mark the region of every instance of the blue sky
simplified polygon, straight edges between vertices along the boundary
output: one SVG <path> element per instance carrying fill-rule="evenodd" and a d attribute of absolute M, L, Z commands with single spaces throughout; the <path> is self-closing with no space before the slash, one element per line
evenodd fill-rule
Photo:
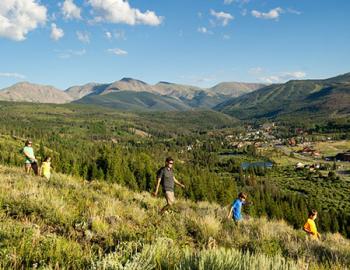
<path fill-rule="evenodd" d="M 223 81 L 265 82 L 269 83 L 282 82 L 293 79 L 325 78 L 350 71 L 350 1 L 345 0 L 190 0 L 94 0 L 0 0 L 0 88 L 22 81 L 52 85 L 61 89 L 89 82 L 112 82 L 125 77 L 133 77 L 153 84 L 159 81 L 166 81 L 208 87 Z"/>

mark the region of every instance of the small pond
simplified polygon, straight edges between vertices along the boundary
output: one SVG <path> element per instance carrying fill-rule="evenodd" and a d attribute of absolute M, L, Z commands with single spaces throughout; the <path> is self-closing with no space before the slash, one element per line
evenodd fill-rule
<path fill-rule="evenodd" d="M 245 170 L 246 169 L 252 167 L 270 168 L 274 167 L 272 166 L 274 165 L 270 162 L 244 162 L 242 163 L 241 164 L 241 168 Z"/>

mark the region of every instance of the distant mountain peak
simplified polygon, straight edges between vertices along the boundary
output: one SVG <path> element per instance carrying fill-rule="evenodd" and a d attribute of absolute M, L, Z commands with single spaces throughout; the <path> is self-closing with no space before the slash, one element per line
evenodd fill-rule
<path fill-rule="evenodd" d="M 172 83 L 165 81 L 160 81 L 156 84 L 164 84 L 171 85 L 174 83 Z"/>
<path fill-rule="evenodd" d="M 125 77 L 120 80 L 122 82 L 130 83 L 135 82 L 147 85 L 147 83 L 143 81 L 128 77 Z"/>
<path fill-rule="evenodd" d="M 34 84 L 27 81 L 21 81 L 19 82 L 14 84 L 13 86 L 24 85 L 32 85 Z"/>
<path fill-rule="evenodd" d="M 20 102 L 46 103 L 56 103 L 58 104 L 63 103 L 67 103 L 72 101 L 72 97 L 65 92 L 58 89 L 52 86 L 36 84 L 24 81 L 25 82 L 20 82 L 15 84 L 0 91 L 0 100 Z"/>
<path fill-rule="evenodd" d="M 16 87 L 42 87 L 53 88 L 57 89 L 56 87 L 49 85 L 44 85 L 33 83 L 26 81 L 23 81 L 16 83 L 13 85 L 7 88 Z"/>

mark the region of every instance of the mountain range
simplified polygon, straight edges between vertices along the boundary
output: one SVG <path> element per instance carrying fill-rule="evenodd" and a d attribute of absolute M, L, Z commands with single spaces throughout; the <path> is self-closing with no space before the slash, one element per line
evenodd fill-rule
<path fill-rule="evenodd" d="M 42 103 L 73 103 L 98 105 L 128 111 L 184 111 L 197 108 L 208 109 L 213 109 L 241 119 L 260 118 L 269 118 L 287 115 L 350 115 L 350 72 L 332 78 L 321 80 L 292 80 L 282 84 L 265 85 L 261 84 L 232 82 L 224 82 L 209 88 L 203 88 L 166 82 L 162 82 L 152 85 L 142 81 L 130 78 L 126 78 L 107 84 L 91 83 L 71 87 L 63 91 L 51 86 L 38 85 L 25 82 L 19 83 L 0 91 L 0 100 Z"/>
<path fill-rule="evenodd" d="M 46 86 L 24 82 L 16 84 L 0 91 L 0 100 L 43 103 L 68 103 L 72 102 L 88 104 L 95 104 L 125 110 L 187 110 L 193 108 L 211 108 L 220 103 L 230 98 L 239 96 L 248 93 L 264 86 L 263 84 L 256 84 L 232 82 L 221 83 L 211 88 L 201 88 L 194 86 L 177 84 L 166 82 L 160 82 L 154 85 L 148 84 L 142 81 L 130 78 L 124 78 L 109 84 L 89 83 L 84 85 L 74 86 L 70 87 L 64 91 L 58 89 L 51 86 Z"/>

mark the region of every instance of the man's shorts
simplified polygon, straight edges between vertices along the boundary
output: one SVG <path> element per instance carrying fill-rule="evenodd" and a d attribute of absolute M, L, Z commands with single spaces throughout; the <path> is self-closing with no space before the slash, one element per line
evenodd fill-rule
<path fill-rule="evenodd" d="M 175 199 L 174 192 L 172 191 L 165 191 L 165 197 L 168 205 L 171 205 L 175 203 Z"/>

